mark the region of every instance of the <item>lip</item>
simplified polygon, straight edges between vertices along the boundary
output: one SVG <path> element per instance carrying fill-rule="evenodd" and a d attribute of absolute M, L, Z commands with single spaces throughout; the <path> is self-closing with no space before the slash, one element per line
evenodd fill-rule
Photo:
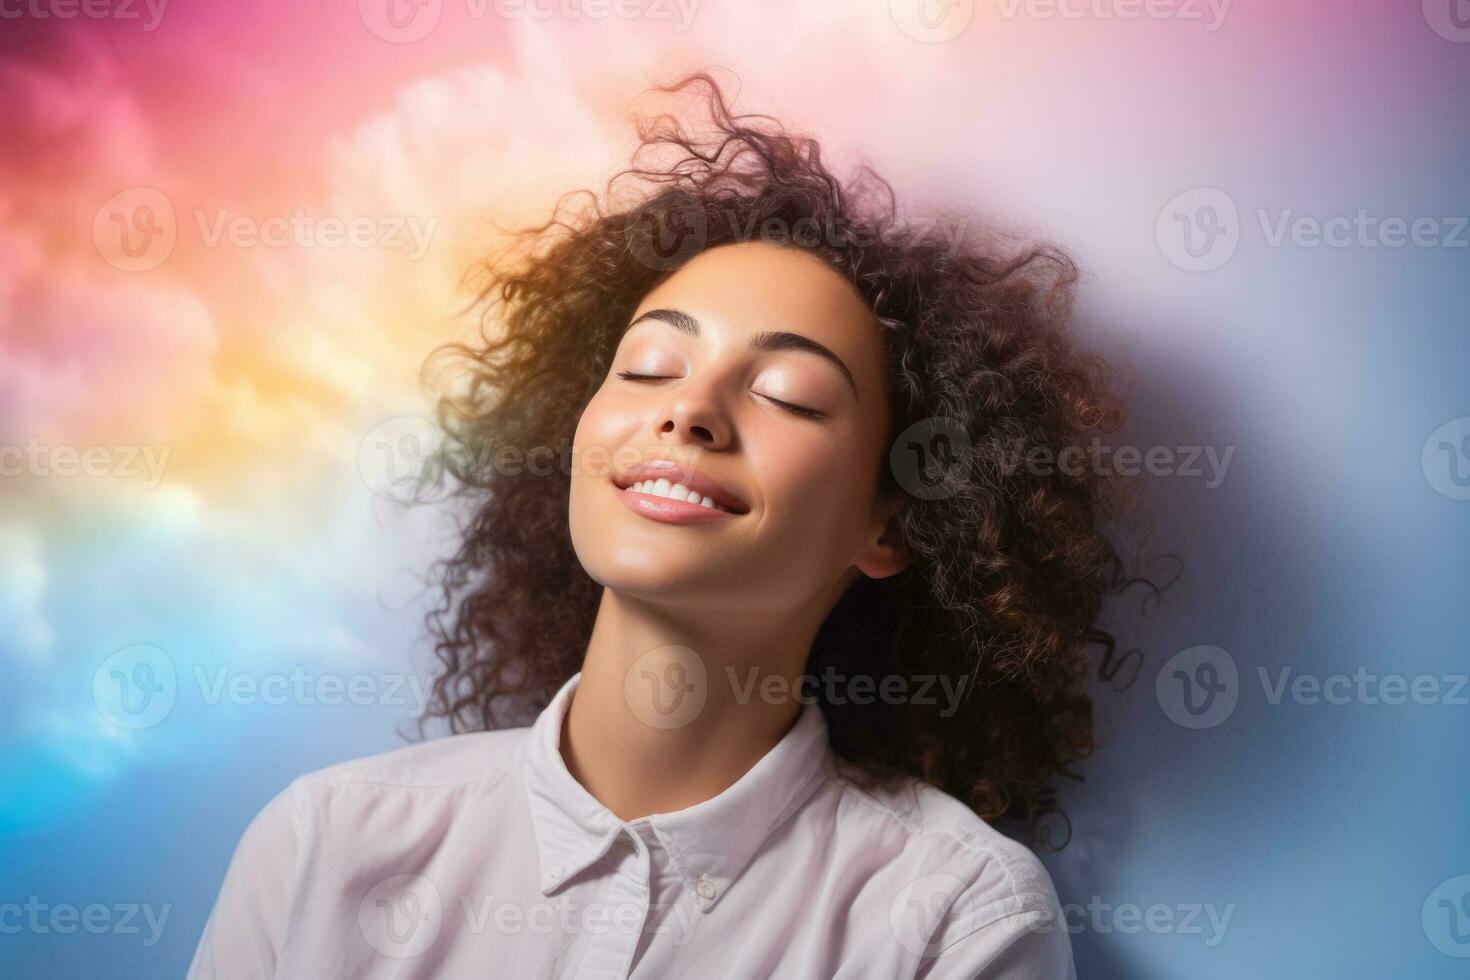
<path fill-rule="evenodd" d="M 611 481 L 625 504 L 636 513 L 660 521 L 683 524 L 722 520 L 748 513 L 749 508 L 741 499 L 712 478 L 692 467 L 667 459 L 649 459 L 621 473 L 613 474 Z M 635 491 L 631 488 L 639 481 L 665 479 L 671 484 L 681 484 L 703 497 L 709 497 L 716 507 L 706 507 L 698 504 Z"/>
<path fill-rule="evenodd" d="M 642 516 L 665 523 L 684 525 L 717 522 L 732 519 L 738 516 L 732 512 L 635 491 L 629 488 L 618 489 L 619 497 L 630 510 Z"/>

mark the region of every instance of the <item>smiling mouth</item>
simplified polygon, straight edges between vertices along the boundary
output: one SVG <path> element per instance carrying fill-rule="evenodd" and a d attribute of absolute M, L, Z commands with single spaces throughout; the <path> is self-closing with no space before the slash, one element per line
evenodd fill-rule
<path fill-rule="evenodd" d="M 620 500 L 629 511 L 643 518 L 666 525 L 687 526 L 724 523 L 739 517 L 737 513 L 678 484 L 671 484 L 665 479 L 638 481 L 626 487 L 617 488 Z M 677 489 L 684 489 L 687 494 L 682 500 L 673 496 Z"/>
<path fill-rule="evenodd" d="M 698 505 L 704 508 L 734 514 L 736 511 L 716 503 L 711 496 L 702 495 L 680 483 L 670 483 L 666 478 L 641 480 L 624 489 L 634 492 L 679 502 L 685 502 Z"/>
<path fill-rule="evenodd" d="M 637 465 L 626 473 L 613 476 L 612 482 L 630 504 L 636 502 L 642 505 L 634 508 L 652 517 L 655 512 L 662 514 L 688 513 L 692 515 L 741 515 L 750 509 L 737 497 L 712 478 L 692 468 L 683 467 L 659 460 Z"/>

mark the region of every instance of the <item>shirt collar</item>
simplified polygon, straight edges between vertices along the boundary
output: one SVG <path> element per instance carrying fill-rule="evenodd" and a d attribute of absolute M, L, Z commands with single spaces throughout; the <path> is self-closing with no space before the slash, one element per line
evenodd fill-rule
<path fill-rule="evenodd" d="M 805 704 L 787 735 L 734 784 L 715 797 L 683 810 L 625 823 L 594 798 L 567 770 L 559 748 L 562 724 L 581 673 L 571 676 L 536 720 L 523 747 L 523 761 L 543 894 L 547 894 L 603 856 L 622 832 L 638 836 L 633 824 L 648 824 L 670 856 L 671 862 L 701 912 L 708 912 L 735 881 L 767 838 L 803 803 L 831 771 L 832 759 L 826 723 L 818 706 Z"/>

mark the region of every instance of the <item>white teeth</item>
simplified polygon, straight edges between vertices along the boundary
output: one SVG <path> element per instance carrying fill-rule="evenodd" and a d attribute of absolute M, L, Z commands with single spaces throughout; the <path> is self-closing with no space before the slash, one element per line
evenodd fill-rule
<path fill-rule="evenodd" d="M 671 484 L 663 478 L 655 480 L 644 480 L 633 483 L 628 489 L 633 492 L 642 493 L 695 504 L 709 509 L 720 509 L 710 496 L 704 496 L 680 483 Z"/>

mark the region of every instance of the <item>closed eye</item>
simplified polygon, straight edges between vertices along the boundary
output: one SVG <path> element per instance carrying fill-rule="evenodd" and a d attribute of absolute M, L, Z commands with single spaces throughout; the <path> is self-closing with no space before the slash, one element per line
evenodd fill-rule
<path fill-rule="evenodd" d="M 804 418 L 821 419 L 826 417 L 825 413 L 818 410 L 783 401 L 768 395 L 761 394 L 760 396 L 784 409 Z"/>
<path fill-rule="evenodd" d="M 801 417 L 813 419 L 822 419 L 826 417 L 825 413 L 818 410 L 784 401 L 765 394 L 757 393 L 763 398 L 792 413 Z M 634 382 L 642 382 L 664 380 L 671 380 L 674 376 L 665 376 L 645 374 L 628 371 L 619 371 L 617 376 L 621 379 Z"/>

